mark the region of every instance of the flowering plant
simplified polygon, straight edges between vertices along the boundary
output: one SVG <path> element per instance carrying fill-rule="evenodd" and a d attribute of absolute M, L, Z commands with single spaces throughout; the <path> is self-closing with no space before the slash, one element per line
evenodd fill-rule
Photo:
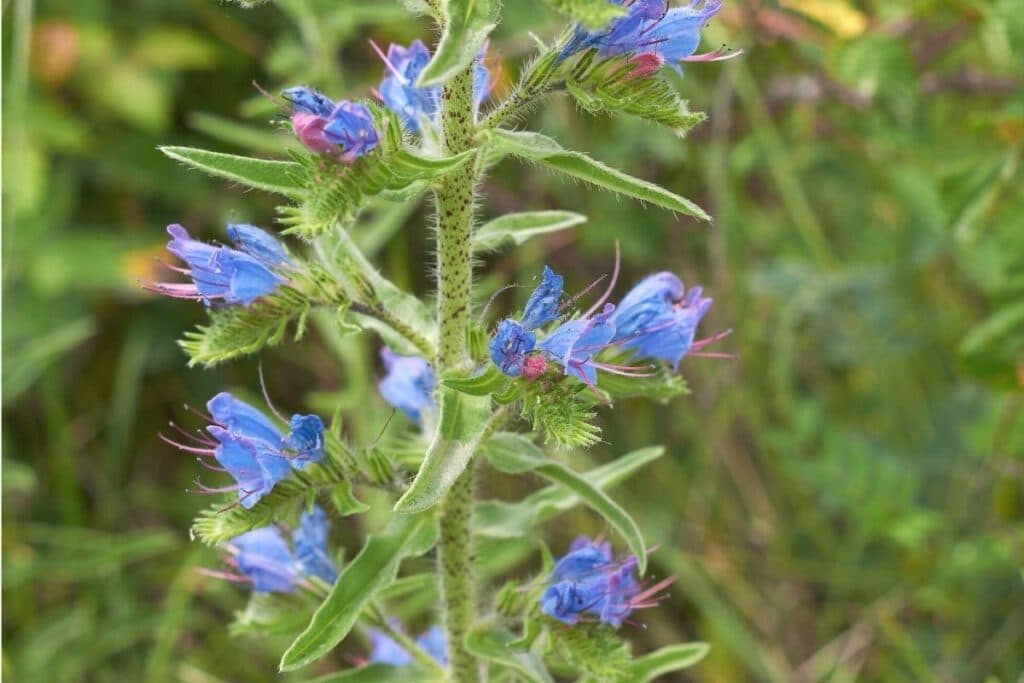
<path fill-rule="evenodd" d="M 677 371 L 685 356 L 722 356 L 703 349 L 726 333 L 696 340 L 697 329 L 712 301 L 668 271 L 650 275 L 613 303 L 619 263 L 603 294 L 582 311 L 585 294 L 567 297 L 562 276 L 545 266 L 522 311 L 489 324 L 475 316 L 474 256 L 572 227 L 583 218 L 563 212 L 530 211 L 475 225 L 476 189 L 491 166 L 506 155 L 530 161 L 617 194 L 707 220 L 699 206 L 668 190 L 623 173 L 538 133 L 515 128 L 526 112 L 554 93 L 568 93 L 588 111 L 633 114 L 684 133 L 703 118 L 689 111 L 660 71 L 726 57 L 721 52 L 695 55 L 702 27 L 722 6 L 711 0 L 671 8 L 666 0 L 549 0 L 572 17 L 562 35 L 542 46 L 511 92 L 495 98 L 487 62 L 488 37 L 500 18 L 497 0 L 430 0 L 405 3 L 434 19 L 442 37 L 433 52 L 421 41 L 374 49 L 382 60 L 382 79 L 372 98 L 336 100 L 304 84 L 285 88 L 278 102 L 303 150 L 288 160 L 264 160 L 180 147 L 164 147 L 165 154 L 195 168 L 284 198 L 279 236 L 250 225 L 228 225 L 229 246 L 205 243 L 172 224 L 168 251 L 187 266 L 170 266 L 187 281 L 148 284 L 153 292 L 203 303 L 211 320 L 181 341 L 193 365 L 211 366 L 283 341 L 290 327 L 299 341 L 310 314 L 331 316 L 339 335 L 373 333 L 381 340 L 380 398 L 400 416 L 385 425 L 388 438 L 360 444 L 347 435 L 340 414 L 327 425 L 319 415 L 281 415 L 263 386 L 264 410 L 223 391 L 209 400 L 200 430 L 176 424 L 164 439 L 231 483 L 196 490 L 229 497 L 200 515 L 192 528 L 196 538 L 221 550 L 224 566 L 205 573 L 249 587 L 253 598 L 238 620 L 248 630 L 287 633 L 293 640 L 281 658 L 281 670 L 301 669 L 328 655 L 353 632 L 364 637 L 363 645 L 343 644 L 356 668 L 329 680 L 553 680 L 551 671 L 588 680 L 644 681 L 696 663 L 708 648 L 703 644 L 676 645 L 633 659 L 621 630 L 643 618 L 635 612 L 657 605 L 673 578 L 646 578 L 648 548 L 638 524 L 604 491 L 662 454 L 659 448 L 638 451 L 585 473 L 564 464 L 562 450 L 589 447 L 599 439 L 596 410 L 630 396 L 665 400 L 686 391 Z M 353 237 L 364 208 L 372 204 L 410 202 L 430 193 L 436 218 L 436 297 L 433 304 L 402 290 L 379 273 Z M 579 504 L 606 520 L 610 539 L 580 537 L 557 559 L 545 549 L 539 574 L 514 579 L 494 595 L 482 584 L 488 547 L 529 536 L 537 524 Z M 536 474 L 550 485 L 520 501 L 477 500 L 473 477 L 484 467 L 506 475 Z M 379 521 L 384 508 L 389 513 L 350 561 L 331 548 L 330 519 L 366 514 Z M 392 601 L 403 594 L 439 595 L 437 612 L 411 636 L 393 612 Z"/>

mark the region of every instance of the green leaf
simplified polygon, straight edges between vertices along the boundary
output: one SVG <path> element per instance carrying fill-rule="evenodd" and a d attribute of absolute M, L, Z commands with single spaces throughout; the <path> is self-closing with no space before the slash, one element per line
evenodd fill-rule
<path fill-rule="evenodd" d="M 389 159 L 390 170 L 405 184 L 421 180 L 431 180 L 444 175 L 458 168 L 471 159 L 475 154 L 475 150 L 468 150 L 452 157 L 432 157 L 422 156 L 408 149 L 401 149 Z"/>
<path fill-rule="evenodd" d="M 567 229 L 586 222 L 586 216 L 577 213 L 566 211 L 550 210 L 507 214 L 490 221 L 477 229 L 473 236 L 473 247 L 475 252 L 485 253 L 505 247 L 519 246 L 531 238 Z"/>
<path fill-rule="evenodd" d="M 500 129 L 487 131 L 487 136 L 498 150 L 534 162 L 605 189 L 674 211 L 694 216 L 703 220 L 710 220 L 710 216 L 694 203 L 653 183 L 636 178 L 595 160 L 579 152 L 565 150 L 553 139 L 535 132 L 519 132 Z"/>
<path fill-rule="evenodd" d="M 452 377 L 442 379 L 442 384 L 459 392 L 475 396 L 485 396 L 503 389 L 509 379 L 492 364 L 489 364 L 484 372 L 472 377 Z"/>
<path fill-rule="evenodd" d="M 530 683 L 554 683 L 552 678 L 537 655 L 527 652 L 517 652 L 509 649 L 509 644 L 515 641 L 515 636 L 503 630 L 475 630 L 467 635 L 464 642 L 466 649 L 472 654 L 502 668 L 515 672 L 519 678 Z"/>
<path fill-rule="evenodd" d="M 265 526 L 290 515 L 307 500 L 310 494 L 332 491 L 347 478 L 346 471 L 341 465 L 344 457 L 338 456 L 335 447 L 341 444 L 335 439 L 328 437 L 328 457 L 318 463 L 311 464 L 301 471 L 294 471 L 284 480 L 280 482 L 252 508 L 247 509 L 237 505 L 225 509 L 225 503 L 220 502 L 201 512 L 193 523 L 190 534 L 208 545 L 214 545 L 225 542 L 241 534 L 258 527 Z"/>
<path fill-rule="evenodd" d="M 437 530 L 434 518 L 430 514 L 394 517 L 383 532 L 370 535 L 359 554 L 343 568 L 329 595 L 313 615 L 309 624 L 285 652 L 280 663 L 280 671 L 296 670 L 328 654 L 350 632 L 363 610 L 381 590 L 394 582 L 402 559 L 425 553 L 436 541 Z"/>
<path fill-rule="evenodd" d="M 692 666 L 701 661 L 707 654 L 710 648 L 707 643 L 699 642 L 681 644 L 665 647 L 636 659 L 631 663 L 629 680 L 634 683 L 647 683 L 660 676 Z"/>
<path fill-rule="evenodd" d="M 647 552 L 642 533 L 637 524 L 627 512 L 599 488 L 590 483 L 587 479 L 560 462 L 546 457 L 538 448 L 521 435 L 502 432 L 494 435 L 487 442 L 483 450 L 490 463 L 498 470 L 512 474 L 531 471 L 576 494 L 583 502 L 600 515 L 622 536 L 630 550 L 638 559 L 638 568 L 641 575 L 645 572 Z"/>
<path fill-rule="evenodd" d="M 304 174 L 302 166 L 295 162 L 272 160 L 265 160 L 186 147 L 164 146 L 159 148 L 167 156 L 211 175 L 233 181 L 246 186 L 286 196 L 295 199 L 301 198 L 305 193 L 302 181 Z"/>
<path fill-rule="evenodd" d="M 356 498 L 352 490 L 352 486 L 350 481 L 346 480 L 336 486 L 331 492 L 330 497 L 333 505 L 340 515 L 345 516 L 356 514 L 360 514 L 370 509 L 369 506 Z"/>
<path fill-rule="evenodd" d="M 465 469 L 478 446 L 490 414 L 490 398 L 471 396 L 442 385 L 439 394 L 439 423 L 437 431 L 413 483 L 395 505 L 395 511 L 402 513 L 417 512 L 428 509 L 440 500 Z"/>
<path fill-rule="evenodd" d="M 432 59 L 420 75 L 416 85 L 422 87 L 440 84 L 452 78 L 455 74 L 469 66 L 476 57 L 491 31 L 496 27 L 500 9 L 500 0 L 444 0 L 444 31 Z"/>
<path fill-rule="evenodd" d="M 308 683 L 432 683 L 439 680 L 435 674 L 412 664 L 399 667 L 381 664 L 371 664 L 327 675 L 309 680 Z"/>
<path fill-rule="evenodd" d="M 264 637 L 270 635 L 286 635 L 292 637 L 302 629 L 308 621 L 311 608 L 297 603 L 292 596 L 264 593 L 253 593 L 250 597 L 245 609 L 235 613 L 234 621 L 229 626 L 230 635 L 252 634 Z"/>
<path fill-rule="evenodd" d="M 626 10 L 624 6 L 612 3 L 608 0 L 545 0 L 548 5 L 590 30 L 597 30 L 607 26 L 610 21 L 625 14 Z"/>

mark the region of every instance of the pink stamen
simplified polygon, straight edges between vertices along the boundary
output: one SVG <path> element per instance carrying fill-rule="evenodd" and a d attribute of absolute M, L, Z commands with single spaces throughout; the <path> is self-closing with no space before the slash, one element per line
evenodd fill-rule
<path fill-rule="evenodd" d="M 379 47 L 374 40 L 370 39 L 368 41 L 375 52 L 382 60 L 389 71 L 404 85 L 408 85 L 409 81 L 404 75 L 400 73 L 397 69 L 389 60 L 384 52 Z"/>
<path fill-rule="evenodd" d="M 682 59 L 683 62 L 704 62 L 725 61 L 741 55 L 744 51 L 741 49 L 730 51 L 726 48 L 721 48 L 711 52 L 700 54 L 696 54 Z"/>
<path fill-rule="evenodd" d="M 692 352 L 685 355 L 692 357 L 696 357 L 714 359 L 738 360 L 738 354 L 710 352 Z"/>
<path fill-rule="evenodd" d="M 221 579 L 240 584 L 245 583 L 251 583 L 254 581 L 252 578 L 237 574 L 201 567 L 194 567 L 193 569 L 196 573 L 213 578 Z"/>
<path fill-rule="evenodd" d="M 216 447 L 217 442 L 205 436 L 199 436 L 182 428 L 171 420 L 168 425 L 180 433 L 182 436 L 202 445 L 213 447 Z M 203 433 L 199 432 L 197 433 L 201 434 Z"/>
<path fill-rule="evenodd" d="M 617 282 L 620 270 L 621 260 L 620 246 L 617 239 L 615 242 L 615 259 L 613 273 L 608 287 L 602 297 L 582 316 L 585 318 L 592 316 L 607 300 L 610 296 Z"/>
<path fill-rule="evenodd" d="M 215 451 L 209 448 L 203 449 L 182 444 L 171 439 L 160 433 L 156 435 L 166 443 L 186 452 L 194 453 L 206 456 L 213 455 Z"/>
<path fill-rule="evenodd" d="M 258 364 L 258 373 L 262 395 L 265 401 L 275 415 L 283 422 L 287 423 L 289 422 L 277 409 L 272 402 L 269 396 L 266 385 L 262 365 L 262 360 L 260 360 Z"/>

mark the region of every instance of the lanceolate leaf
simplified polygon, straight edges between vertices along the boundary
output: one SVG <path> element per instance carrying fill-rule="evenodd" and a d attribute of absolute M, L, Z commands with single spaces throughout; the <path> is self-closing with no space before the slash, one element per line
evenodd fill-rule
<path fill-rule="evenodd" d="M 630 681 L 637 683 L 647 683 L 655 680 L 660 676 L 692 666 L 701 661 L 707 654 L 710 648 L 708 644 L 701 642 L 695 642 L 669 646 L 635 659 L 630 666 Z"/>
<path fill-rule="evenodd" d="M 525 536 L 533 532 L 538 524 L 578 505 L 581 501 L 579 496 L 559 485 L 552 485 L 536 492 L 516 504 L 497 501 L 487 501 L 479 503 L 476 510 L 477 534 L 493 538 L 513 538 Z M 664 452 L 663 447 L 649 447 L 632 452 L 591 470 L 582 475 L 593 487 L 604 490 L 621 482 L 645 465 L 662 456 Z"/>
<path fill-rule="evenodd" d="M 469 652 L 498 666 L 515 672 L 518 680 L 523 680 L 529 683 L 553 683 L 553 680 L 538 657 L 534 653 L 514 652 L 507 646 L 515 640 L 515 636 L 507 632 L 499 630 L 488 631 L 473 631 L 465 638 L 465 646 Z"/>
<path fill-rule="evenodd" d="M 487 368 L 480 374 L 469 378 L 463 377 L 446 378 L 441 381 L 444 385 L 460 392 L 475 396 L 485 396 L 498 391 L 508 383 L 508 377 L 503 374 L 492 364 L 488 364 Z"/>
<path fill-rule="evenodd" d="M 444 7 L 445 29 L 432 59 L 421 74 L 417 86 L 423 87 L 442 83 L 470 65 L 497 23 L 500 7 L 500 0 L 445 0 Z"/>
<path fill-rule="evenodd" d="M 433 683 L 439 680 L 434 673 L 412 664 L 399 667 L 382 664 L 371 664 L 312 679 L 307 683 Z"/>
<path fill-rule="evenodd" d="M 250 187 L 286 196 L 295 199 L 301 198 L 305 193 L 302 183 L 304 171 L 300 164 L 288 161 L 265 160 L 186 147 L 164 146 L 159 149 L 169 157 L 214 176 L 220 177 Z"/>
<path fill-rule="evenodd" d="M 456 169 L 469 160 L 475 154 L 474 150 L 468 150 L 455 156 L 438 158 L 421 156 L 407 149 L 402 149 L 389 160 L 390 170 L 403 184 L 418 180 L 429 180 L 445 174 Z"/>
<path fill-rule="evenodd" d="M 408 513 L 426 510 L 439 501 L 465 469 L 478 446 L 490 413 L 490 400 L 487 396 L 471 396 L 442 385 L 440 393 L 439 426 L 422 464 L 412 484 L 395 506 L 397 512 Z"/>
<path fill-rule="evenodd" d="M 284 654 L 280 664 L 281 672 L 303 667 L 325 655 L 348 635 L 366 605 L 382 590 L 394 581 L 403 558 L 419 555 L 427 551 L 436 542 L 437 528 L 432 515 L 395 516 L 383 532 L 371 535 L 358 555 L 344 567 L 324 603 L 317 609 L 305 631 L 299 635 Z"/>
<path fill-rule="evenodd" d="M 710 220 L 710 216 L 693 202 L 652 183 L 636 178 L 595 160 L 579 152 L 565 150 L 553 139 L 538 133 L 496 129 L 488 132 L 488 136 L 497 150 L 528 160 L 533 161 L 552 169 L 611 191 L 660 206 L 670 210 L 695 216 L 703 220 Z"/>
<path fill-rule="evenodd" d="M 534 237 L 567 229 L 586 222 L 587 218 L 582 214 L 566 211 L 551 210 L 508 214 L 495 219 L 478 228 L 473 236 L 473 247 L 475 252 L 489 252 L 505 247 L 519 246 Z"/>
<path fill-rule="evenodd" d="M 638 568 L 642 576 L 646 569 L 646 548 L 641 530 L 629 514 L 606 494 L 583 477 L 560 462 L 545 457 L 541 451 L 520 435 L 500 432 L 489 439 L 484 449 L 490 463 L 497 469 L 512 474 L 531 471 L 576 494 L 581 500 L 604 518 L 623 538 L 632 552 L 638 559 Z"/>

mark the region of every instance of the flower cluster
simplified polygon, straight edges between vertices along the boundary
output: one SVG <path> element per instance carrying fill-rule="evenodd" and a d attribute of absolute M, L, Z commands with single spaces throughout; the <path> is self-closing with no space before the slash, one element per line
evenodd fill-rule
<path fill-rule="evenodd" d="M 563 285 L 563 278 L 545 266 L 542 280 L 527 302 L 521 321 L 506 319 L 499 324 L 489 346 L 492 361 L 507 376 L 534 379 L 546 371 L 546 358 L 561 364 L 565 374 L 573 376 L 592 386 L 596 383 L 598 369 L 632 376 L 644 369 L 599 362 L 596 357 L 605 349 L 615 346 L 631 353 L 634 359 L 667 361 L 675 370 L 684 356 L 716 340 L 721 336 L 694 341 L 697 326 L 711 306 L 711 299 L 702 296 L 702 288 L 695 287 L 685 291 L 682 281 L 673 273 L 663 272 L 648 276 L 626 294 L 618 306 L 600 301 L 581 317 L 564 322 L 538 342 L 535 332 L 539 327 L 558 319 Z"/>
<path fill-rule="evenodd" d="M 613 558 L 610 544 L 581 536 L 570 545 L 569 552 L 556 563 L 548 579 L 546 588 L 540 598 L 541 612 L 568 625 L 575 625 L 581 621 L 596 621 L 619 628 L 634 610 L 654 606 L 663 598 L 661 592 L 675 580 L 672 576 L 648 587 L 633 575 L 638 561 L 634 555 L 618 561 Z"/>
<path fill-rule="evenodd" d="M 425 412 L 433 410 L 434 402 L 435 376 L 428 362 L 420 356 L 399 356 L 386 346 L 380 352 L 387 374 L 379 383 L 378 387 L 381 394 L 388 404 L 400 410 L 414 423 L 420 424 Z"/>
<path fill-rule="evenodd" d="M 251 585 L 256 593 L 293 593 L 297 587 L 311 577 L 333 585 L 339 573 L 327 550 L 328 527 L 326 515 L 323 509 L 315 505 L 312 510 L 301 515 L 299 524 L 292 534 L 291 547 L 279 528 L 275 526 L 262 527 L 242 534 L 231 540 L 226 546 L 227 554 L 226 562 L 233 571 L 228 573 L 212 573 L 216 576 Z"/>
<path fill-rule="evenodd" d="M 321 418 L 315 415 L 292 415 L 289 421 L 290 431 L 284 435 L 273 422 L 257 409 L 226 392 L 221 392 L 207 403 L 210 424 L 206 427 L 206 434 L 199 437 L 171 424 L 192 443 L 184 444 L 160 435 L 165 441 L 184 451 L 215 460 L 219 466 L 206 464 L 211 469 L 228 473 L 237 482 L 232 486 L 213 489 L 206 487 L 199 487 L 204 492 L 216 493 L 237 490 L 239 504 L 245 508 L 251 508 L 294 468 L 300 470 L 324 458 L 324 426 Z"/>
<path fill-rule="evenodd" d="M 398 667 L 406 666 L 413 663 L 413 656 L 394 639 L 385 633 L 371 628 L 369 634 L 372 648 L 368 662 Z M 447 663 L 445 632 L 440 627 L 435 625 L 414 640 L 417 646 L 439 663 L 443 665 Z"/>
<path fill-rule="evenodd" d="M 255 226 L 229 223 L 227 233 L 237 248 L 211 245 L 192 238 L 182 225 L 172 224 L 166 228 L 172 239 L 167 244 L 168 251 L 186 264 L 187 268 L 168 265 L 170 269 L 189 276 L 191 283 L 148 283 L 144 285 L 148 290 L 164 295 L 201 301 L 208 306 L 216 301 L 247 306 L 257 299 L 271 293 L 286 280 L 285 271 L 292 265 L 283 246 L 270 234 Z"/>
<path fill-rule="evenodd" d="M 299 86 L 286 89 L 282 94 L 292 105 L 291 123 L 294 132 L 303 145 L 316 154 L 329 154 L 348 164 L 369 153 L 380 144 L 380 136 L 375 126 L 372 114 L 364 104 L 345 100 L 336 103 L 321 93 L 306 87 Z"/>
<path fill-rule="evenodd" d="M 576 27 L 571 38 L 561 51 L 560 58 L 565 59 L 588 49 L 595 49 L 600 57 L 628 56 L 635 64 L 634 75 L 646 75 L 666 64 L 679 71 L 681 62 L 710 61 L 736 56 L 739 52 L 727 54 L 718 51 L 701 55 L 694 55 L 699 44 L 701 27 L 722 8 L 722 0 L 691 0 L 687 5 L 669 9 L 668 0 L 610 0 L 626 8 L 625 14 L 611 22 L 609 26 L 598 31 L 589 31 L 580 26 Z"/>
<path fill-rule="evenodd" d="M 380 84 L 377 94 L 387 107 L 398 114 L 406 127 L 414 133 L 422 132 L 424 124 L 435 127 L 440 107 L 441 85 L 419 87 L 415 84 L 431 59 L 429 49 L 419 40 L 415 40 L 407 47 L 391 43 L 385 55 L 371 40 L 372 45 L 385 64 L 385 75 Z M 474 69 L 474 107 L 478 108 L 490 93 L 490 74 L 483 62 L 483 52 L 476 57 Z"/>

